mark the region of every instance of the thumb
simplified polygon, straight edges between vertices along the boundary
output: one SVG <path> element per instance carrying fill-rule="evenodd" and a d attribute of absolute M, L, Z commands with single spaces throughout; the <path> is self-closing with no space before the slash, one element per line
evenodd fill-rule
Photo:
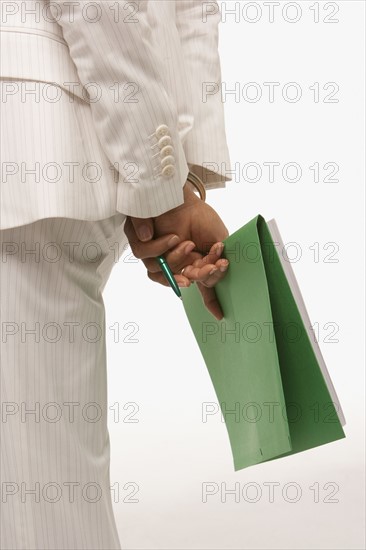
<path fill-rule="evenodd" d="M 140 241 L 148 241 L 152 238 L 154 233 L 153 220 L 152 218 L 140 218 L 130 217 L 132 224 L 137 235 Z"/>

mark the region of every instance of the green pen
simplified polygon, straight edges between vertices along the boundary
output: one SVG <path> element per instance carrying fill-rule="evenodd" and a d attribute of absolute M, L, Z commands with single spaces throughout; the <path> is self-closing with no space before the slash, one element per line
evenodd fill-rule
<path fill-rule="evenodd" d="M 176 295 L 181 299 L 182 299 L 180 289 L 168 264 L 167 264 L 166 260 L 163 256 L 159 256 L 155 258 L 160 266 L 164 276 L 169 283 Z"/>

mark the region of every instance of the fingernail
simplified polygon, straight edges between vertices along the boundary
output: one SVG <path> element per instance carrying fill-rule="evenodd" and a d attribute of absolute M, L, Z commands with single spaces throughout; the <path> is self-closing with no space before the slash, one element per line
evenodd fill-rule
<path fill-rule="evenodd" d="M 212 269 L 209 273 L 209 275 L 211 275 L 218 271 L 218 267 L 217 269 L 216 267 Z"/>
<path fill-rule="evenodd" d="M 185 288 L 190 286 L 190 282 L 180 282 L 179 281 L 178 286 L 181 287 Z"/>
<path fill-rule="evenodd" d="M 152 236 L 152 232 L 150 227 L 146 225 L 143 225 L 139 227 L 137 232 L 138 234 L 139 239 L 143 241 L 146 240 L 150 239 Z"/>
<path fill-rule="evenodd" d="M 218 244 L 215 249 L 215 253 L 219 256 L 221 254 L 224 247 L 224 242 L 223 244 L 222 242 Z"/>
<path fill-rule="evenodd" d="M 219 267 L 220 271 L 220 272 L 224 272 L 227 271 L 228 267 L 228 265 L 224 265 Z"/>
<path fill-rule="evenodd" d="M 185 254 L 188 255 L 195 247 L 195 243 L 189 243 L 185 248 Z"/>
<path fill-rule="evenodd" d="M 178 236 L 176 235 L 172 237 L 168 242 L 168 246 L 171 247 L 177 244 L 180 240 Z"/>

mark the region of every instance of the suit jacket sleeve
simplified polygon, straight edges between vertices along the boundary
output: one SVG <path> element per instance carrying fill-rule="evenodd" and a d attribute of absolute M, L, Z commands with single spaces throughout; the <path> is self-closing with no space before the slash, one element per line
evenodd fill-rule
<path fill-rule="evenodd" d="M 148 5 L 150 0 L 132 2 L 101 0 L 92 3 L 84 1 L 74 2 L 55 0 L 49 6 L 57 22 L 62 26 L 64 38 L 68 45 L 82 85 L 92 91 L 90 104 L 97 134 L 107 156 L 116 169 L 117 187 L 116 209 L 124 214 L 143 218 L 159 215 L 183 203 L 183 186 L 186 181 L 188 168 L 182 143 L 179 137 L 176 106 L 168 95 L 161 78 L 161 60 L 153 45 L 148 17 Z"/>
<path fill-rule="evenodd" d="M 176 25 L 179 33 L 189 80 L 194 120 L 194 124 L 184 141 L 184 148 L 188 164 L 191 170 L 199 176 L 205 185 L 206 189 L 226 187 L 226 181 L 231 179 L 230 172 L 231 168 L 230 159 L 226 138 L 224 114 L 224 109 L 221 93 L 221 66 L 218 48 L 219 42 L 219 31 L 220 11 L 217 2 L 208 2 L 201 0 L 178 0 L 176 4 Z"/>

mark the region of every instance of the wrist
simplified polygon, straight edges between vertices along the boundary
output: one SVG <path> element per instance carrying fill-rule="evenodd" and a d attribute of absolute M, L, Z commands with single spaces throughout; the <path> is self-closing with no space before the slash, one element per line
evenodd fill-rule
<path fill-rule="evenodd" d="M 192 183 L 187 180 L 184 185 L 183 188 L 183 193 L 188 196 L 193 194 L 196 195 L 195 190 L 195 189 Z"/>
<path fill-rule="evenodd" d="M 194 186 L 188 181 L 183 185 L 183 190 L 184 204 L 198 202 L 196 201 L 202 202 L 201 200 L 196 193 L 195 190 Z"/>

